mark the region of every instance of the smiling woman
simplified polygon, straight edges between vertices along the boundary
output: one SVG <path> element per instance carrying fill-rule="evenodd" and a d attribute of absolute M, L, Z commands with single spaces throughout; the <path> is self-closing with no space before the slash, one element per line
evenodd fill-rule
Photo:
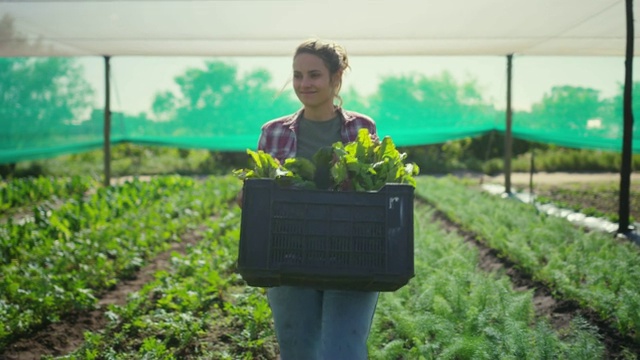
<path fill-rule="evenodd" d="M 378 141 L 375 122 L 368 116 L 343 109 L 338 95 L 344 71 L 349 65 L 346 51 L 337 44 L 319 40 L 307 40 L 297 47 L 293 60 L 293 85 L 295 93 L 302 104 L 302 109 L 293 114 L 272 120 L 263 125 L 258 148 L 281 161 L 289 158 L 300 157 L 312 160 L 313 155 L 323 148 L 329 148 L 336 142 L 348 143 L 355 141 L 360 129 L 367 129 L 373 140 Z M 272 312 L 282 359 L 367 359 L 367 340 L 379 293 L 375 291 L 322 290 L 309 287 L 287 286 L 268 287 L 267 293 Z M 331 172 L 327 169 L 316 169 L 315 183 L 326 183 Z M 338 104 L 333 103 L 338 98 Z"/>
<path fill-rule="evenodd" d="M 296 56 L 294 62 L 294 76 L 293 84 L 297 97 L 305 107 L 305 117 L 310 120 L 315 121 L 326 121 L 334 116 L 333 99 L 336 94 L 336 82 L 340 82 L 341 73 L 337 73 L 330 76 L 326 66 L 320 58 L 314 55 L 302 53 Z"/>
<path fill-rule="evenodd" d="M 348 58 L 344 48 L 335 44 L 323 44 L 317 40 L 310 40 L 301 44 L 296 51 L 293 62 L 294 87 L 296 94 L 305 108 L 305 118 L 314 121 L 326 121 L 332 119 L 335 113 L 332 99 L 337 98 L 341 106 L 342 100 L 339 95 L 342 83 L 343 72 L 349 68 Z"/>

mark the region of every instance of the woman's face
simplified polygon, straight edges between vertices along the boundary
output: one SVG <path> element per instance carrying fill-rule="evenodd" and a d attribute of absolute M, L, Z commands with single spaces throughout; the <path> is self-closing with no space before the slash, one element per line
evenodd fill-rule
<path fill-rule="evenodd" d="M 293 84 L 296 95 L 305 107 L 316 107 L 329 106 L 333 107 L 333 100 L 335 93 L 335 87 L 328 70 L 321 58 L 315 55 L 306 53 L 301 53 L 294 58 L 293 63 Z M 337 80 L 337 76 L 334 76 L 335 80 Z"/>

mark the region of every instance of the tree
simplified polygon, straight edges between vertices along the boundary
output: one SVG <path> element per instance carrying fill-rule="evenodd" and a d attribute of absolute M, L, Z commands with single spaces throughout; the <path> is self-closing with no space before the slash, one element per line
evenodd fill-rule
<path fill-rule="evenodd" d="M 340 95 L 343 101 L 343 106 L 348 109 L 366 114 L 370 114 L 371 112 L 367 97 L 362 95 L 354 88 L 350 86 L 350 88 L 341 91 Z"/>
<path fill-rule="evenodd" d="M 35 47 L 40 46 L 39 43 L 31 44 L 28 42 L 26 37 L 22 35 L 15 32 L 14 27 L 14 18 L 5 13 L 0 21 L 0 49 L 5 50 L 9 52 L 13 49 L 31 48 Z"/>
<path fill-rule="evenodd" d="M 377 121 L 384 135 L 388 134 L 393 136 L 397 143 L 401 144 L 410 139 L 410 143 L 418 145 L 406 149 L 412 161 L 417 163 L 425 173 L 455 170 L 449 166 L 464 167 L 463 162 L 470 158 L 483 159 L 486 155 L 486 149 L 473 146 L 476 141 L 468 138 L 468 131 L 475 129 L 491 129 L 497 118 L 498 114 L 494 107 L 483 99 L 481 91 L 475 81 L 458 82 L 446 71 L 439 75 L 430 77 L 420 74 L 413 74 L 384 77 L 379 85 L 378 92 L 372 95 L 369 100 L 371 114 Z M 481 152 L 476 155 L 475 150 Z"/>
<path fill-rule="evenodd" d="M 619 84 L 619 90 L 609 103 L 612 113 L 610 121 L 620 127 L 618 133 L 621 138 L 622 136 L 624 118 L 623 109 L 623 102 L 624 84 Z M 632 85 L 632 108 L 634 120 L 633 143 L 635 144 L 640 141 L 640 127 L 637 114 L 640 114 L 640 82 L 634 82 Z"/>
<path fill-rule="evenodd" d="M 0 58 L 0 117 L 2 124 L 3 143 L 10 148 L 19 148 L 28 144 L 35 146 L 51 145 L 51 141 L 56 141 L 54 137 L 64 132 L 61 128 L 79 120 L 86 113 L 90 110 L 93 92 L 90 86 L 82 76 L 82 69 L 70 58 Z M 38 135 L 41 139 L 35 139 L 32 130 L 38 129 Z"/>
<path fill-rule="evenodd" d="M 301 106 L 289 93 L 270 87 L 271 75 L 266 69 L 256 69 L 244 75 L 239 74 L 235 65 L 219 61 L 208 61 L 203 68 L 190 68 L 174 79 L 180 90 L 178 94 L 165 91 L 157 94 L 152 105 L 152 109 L 156 123 L 150 123 L 149 133 L 155 129 L 164 129 L 161 136 L 171 136 L 184 139 L 185 143 L 182 147 L 209 148 L 211 155 L 208 161 L 200 166 L 206 171 L 227 172 L 234 168 L 246 166 L 248 158 L 245 152 L 246 148 L 256 148 L 261 126 L 268 120 L 294 112 Z M 211 143 L 208 139 L 215 136 L 228 137 L 225 144 Z M 244 136 L 240 141 L 232 136 Z M 239 149 L 235 151 L 229 151 L 230 147 Z M 225 151 L 220 151 L 220 147 L 225 147 Z"/>
<path fill-rule="evenodd" d="M 152 107 L 155 118 L 171 122 L 174 132 L 182 136 L 258 134 L 261 125 L 270 119 L 291 113 L 298 109 L 299 105 L 293 98 L 270 86 L 271 76 L 268 71 L 261 69 L 254 70 L 243 76 L 239 75 L 234 65 L 218 61 L 207 61 L 203 69 L 192 68 L 174 79 L 180 89 L 180 93 L 161 92 L 157 94 Z"/>
<path fill-rule="evenodd" d="M 372 114 L 380 121 L 390 125 L 416 130 L 420 128 L 428 129 L 447 128 L 458 126 L 480 126 L 488 124 L 493 124 L 495 112 L 494 108 L 483 100 L 481 93 L 475 81 L 459 83 L 446 71 L 437 76 L 429 77 L 419 74 L 406 75 L 394 77 L 390 76 L 382 79 L 377 92 L 370 101 Z"/>
<path fill-rule="evenodd" d="M 70 58 L 37 58 L 15 57 L 17 58 L 0 58 L 0 150 L 14 150 L 53 146 L 55 143 L 70 145 L 67 128 L 78 123 L 81 118 L 89 113 L 94 91 L 83 77 L 82 68 Z M 36 43 L 29 45 L 23 37 L 13 32 L 13 20 L 6 15 L 0 22 L 0 38 L 12 40 L 26 46 L 40 46 Z"/>
<path fill-rule="evenodd" d="M 586 129 L 589 120 L 594 119 L 601 119 L 603 114 L 603 104 L 599 97 L 599 90 L 588 88 L 565 85 L 563 86 L 554 86 L 549 93 L 544 94 L 543 99 L 539 102 L 532 105 L 532 120 L 524 126 L 539 129 L 563 129 L 577 132 L 581 132 Z"/>

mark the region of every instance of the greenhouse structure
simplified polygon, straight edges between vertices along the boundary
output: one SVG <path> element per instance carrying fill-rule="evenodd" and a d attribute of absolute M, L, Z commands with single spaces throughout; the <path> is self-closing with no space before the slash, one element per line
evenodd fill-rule
<path fill-rule="evenodd" d="M 0 164 L 13 163 L 105 148 L 105 183 L 109 182 L 109 145 L 124 142 L 227 151 L 243 151 L 256 145 L 256 126 L 224 127 L 228 119 L 198 118 L 189 126 L 178 129 L 166 123 L 151 123 L 145 128 L 129 128 L 111 117 L 109 80 L 110 60 L 120 56 L 288 56 L 301 40 L 312 37 L 331 39 L 343 44 L 353 56 L 397 56 L 504 56 L 507 84 L 505 117 L 498 122 L 494 119 L 413 117 L 400 119 L 401 123 L 377 118 L 380 130 L 392 136 L 399 146 L 425 145 L 478 136 L 494 131 L 504 133 L 508 143 L 514 138 L 575 148 L 596 149 L 619 152 L 622 158 L 620 219 L 628 219 L 628 204 L 632 154 L 640 153 L 640 129 L 634 125 L 631 96 L 633 59 L 637 48 L 634 33 L 634 15 L 639 6 L 631 0 L 490 0 L 468 1 L 434 0 L 324 0 L 202 0 L 180 1 L 120 0 L 11 0 L 0 2 L 0 58 L 100 56 L 104 58 L 106 91 L 105 107 L 101 126 L 85 126 L 58 119 L 29 126 L 38 115 L 37 109 L 31 109 L 20 124 L 0 121 Z M 608 56 L 620 58 L 620 83 L 624 83 L 623 114 L 611 127 L 595 128 L 588 126 L 590 119 L 572 119 L 552 127 L 519 123 L 512 118 L 511 93 L 513 58 L 519 56 Z M 510 146 L 505 146 L 505 185 L 510 192 Z M 214 123 L 207 132 L 200 131 L 202 122 Z M 620 232 L 625 232 L 629 225 L 621 220 Z M 10 99 L 11 94 L 6 92 L 1 95 Z"/>

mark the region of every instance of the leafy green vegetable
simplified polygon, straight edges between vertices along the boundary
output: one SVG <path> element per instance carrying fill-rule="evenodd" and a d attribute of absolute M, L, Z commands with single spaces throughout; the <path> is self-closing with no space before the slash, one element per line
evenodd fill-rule
<path fill-rule="evenodd" d="M 269 154 L 261 150 L 255 151 L 248 149 L 247 151 L 253 163 L 253 168 L 236 169 L 232 172 L 235 176 L 242 180 L 253 178 L 268 178 L 276 180 L 279 185 L 284 186 L 291 186 L 307 188 L 316 188 L 313 179 L 313 175 L 315 172 L 315 165 L 309 160 L 302 158 L 294 158 L 286 159 L 284 166 L 280 162 Z"/>
<path fill-rule="evenodd" d="M 298 157 L 286 159 L 284 163 L 284 167 L 288 170 L 299 176 L 304 180 L 313 181 L 316 171 L 316 165 L 311 161 L 305 158 Z"/>
<path fill-rule="evenodd" d="M 385 136 L 379 144 L 373 142 L 367 129 L 363 128 L 359 130 L 356 141 L 344 145 L 337 143 L 333 145 L 335 155 L 334 162 L 331 172 L 337 189 L 342 190 L 370 191 L 379 189 L 387 183 L 401 183 L 416 186 L 414 176 L 419 174 L 419 167 L 413 163 L 404 164 L 407 154 L 398 151 L 390 136 Z"/>
<path fill-rule="evenodd" d="M 253 169 L 234 169 L 234 175 L 243 180 L 250 178 L 268 178 L 275 179 L 280 185 L 310 188 L 325 188 L 316 185 L 316 172 L 322 168 L 330 170 L 330 184 L 328 189 L 343 191 L 374 191 L 378 190 L 388 183 L 398 183 L 416 186 L 414 176 L 419 174 L 419 167 L 413 163 L 405 164 L 406 154 L 398 151 L 390 136 L 385 136 L 381 142 L 374 142 L 368 130 L 364 128 L 359 130 L 356 140 L 345 144 L 338 142 L 334 143 L 331 148 L 322 148 L 312 157 L 312 161 L 299 157 L 286 159 L 283 165 L 269 154 L 260 150 L 256 152 L 247 150 L 253 162 Z"/>

